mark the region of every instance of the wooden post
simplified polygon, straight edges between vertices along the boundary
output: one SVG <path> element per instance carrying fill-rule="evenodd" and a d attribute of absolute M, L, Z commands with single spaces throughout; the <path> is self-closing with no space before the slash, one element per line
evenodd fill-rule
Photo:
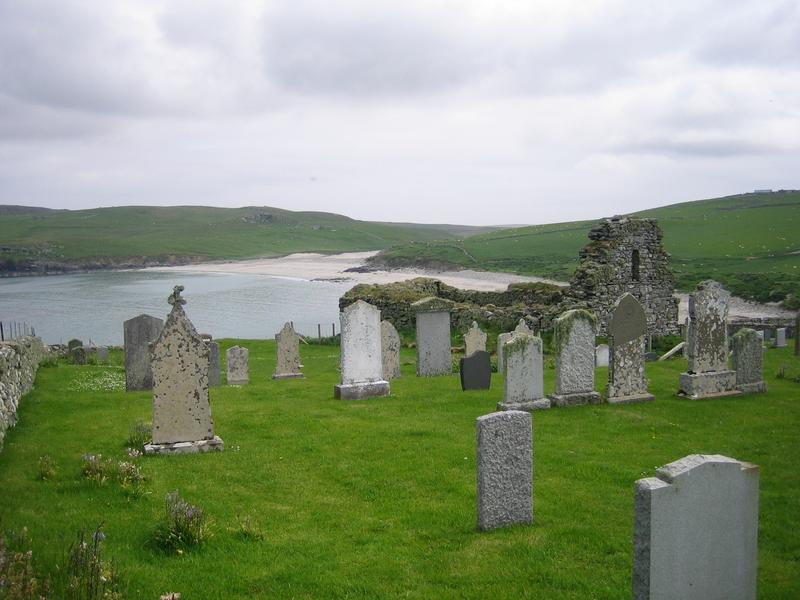
<path fill-rule="evenodd" d="M 336 333 L 335 332 L 335 323 L 332 323 L 332 337 L 335 337 Z"/>
<path fill-rule="evenodd" d="M 321 334 L 321 324 L 318 324 L 318 338 L 321 342 L 322 335 Z"/>
<path fill-rule="evenodd" d="M 5 341 L 3 326 L 2 321 L 0 321 L 0 341 Z"/>

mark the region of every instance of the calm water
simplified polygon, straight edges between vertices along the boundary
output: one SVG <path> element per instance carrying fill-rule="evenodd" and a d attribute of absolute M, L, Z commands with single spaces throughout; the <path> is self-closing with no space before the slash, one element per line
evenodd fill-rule
<path fill-rule="evenodd" d="M 317 336 L 317 323 L 323 324 L 323 335 L 329 335 L 334 321 L 338 332 L 338 299 L 352 286 L 352 282 L 322 282 L 254 275 L 174 272 L 126 271 L 44 277 L 0 279 L 0 320 L 6 323 L 10 321 L 27 322 L 46 343 L 64 343 L 74 337 L 97 344 L 121 345 L 123 341 L 123 321 L 143 313 L 165 319 L 170 307 L 166 301 L 174 285 L 184 285 L 185 310 L 199 332 L 210 332 L 214 337 L 249 338 L 272 338 L 287 321 L 292 321 L 300 333 Z"/>

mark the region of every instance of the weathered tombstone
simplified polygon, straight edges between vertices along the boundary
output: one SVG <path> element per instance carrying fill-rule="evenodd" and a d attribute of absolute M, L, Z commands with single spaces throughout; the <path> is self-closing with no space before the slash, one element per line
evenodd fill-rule
<path fill-rule="evenodd" d="M 777 328 L 776 333 L 774 346 L 777 348 L 787 347 L 787 343 L 786 328 Z"/>
<path fill-rule="evenodd" d="M 97 349 L 97 359 L 98 363 L 103 364 L 107 364 L 109 360 L 109 348 L 106 346 L 99 346 Z"/>
<path fill-rule="evenodd" d="M 764 332 L 763 330 L 759 330 L 756 332 L 762 344 L 764 343 Z"/>
<path fill-rule="evenodd" d="M 228 385 L 245 385 L 249 383 L 249 352 L 247 348 L 234 346 L 227 349 L 226 354 L 226 373 Z"/>
<path fill-rule="evenodd" d="M 220 345 L 216 342 L 208 340 L 206 341 L 209 351 L 209 387 L 217 387 L 221 385 L 221 372 L 219 346 Z"/>
<path fill-rule="evenodd" d="M 595 339 L 597 328 L 597 320 L 594 314 L 582 309 L 574 309 L 566 312 L 554 321 L 555 368 L 556 374 L 555 393 L 549 397 L 553 406 L 565 406 L 600 403 L 601 399 L 600 395 L 595 389 Z"/>
<path fill-rule="evenodd" d="M 489 352 L 479 350 L 460 360 L 460 378 L 462 391 L 490 389 L 491 377 L 491 361 Z"/>
<path fill-rule="evenodd" d="M 276 346 L 276 365 L 274 374 L 272 376 L 273 379 L 295 379 L 304 378 L 301 368 L 299 345 L 300 343 L 300 337 L 294 330 L 291 322 L 286 322 L 280 332 L 275 334 Z"/>
<path fill-rule="evenodd" d="M 480 530 L 485 531 L 520 523 L 531 523 L 533 519 L 533 470 L 532 419 L 530 413 L 522 411 L 503 411 L 482 416 L 477 419 L 477 525 Z"/>
<path fill-rule="evenodd" d="M 340 344 L 341 376 L 341 384 L 334 386 L 334 398 L 346 400 L 385 396 L 390 393 L 389 382 L 383 379 L 381 342 L 380 310 L 360 299 L 346 307 L 340 312 L 341 332 Z"/>
<path fill-rule="evenodd" d="M 497 340 L 497 372 L 500 374 L 504 373 L 503 347 L 511 337 L 513 334 L 512 332 L 508 332 L 499 334 Z"/>
<path fill-rule="evenodd" d="M 76 346 L 69 350 L 69 355 L 70 363 L 74 365 L 87 365 L 87 356 L 86 349 L 82 346 Z"/>
<path fill-rule="evenodd" d="M 761 339 L 755 330 L 747 328 L 741 328 L 733 337 L 733 361 L 736 374 L 736 388 L 744 393 L 759 393 L 768 391 L 763 376 L 763 349 Z"/>
<path fill-rule="evenodd" d="M 208 347 L 187 317 L 183 309 L 184 300 L 180 294 L 184 286 L 176 286 L 169 298 L 172 309 L 158 337 L 150 344 L 153 381 L 153 441 L 144 447 L 146 454 L 200 452 L 224 449 L 222 439 L 214 435 L 208 391 Z"/>
<path fill-rule="evenodd" d="M 625 293 L 615 302 L 609 327 L 609 360 L 608 383 L 608 403 L 620 404 L 652 401 L 655 397 L 648 392 L 644 357 L 646 325 L 645 313 L 640 303 L 630 293 Z"/>
<path fill-rule="evenodd" d="M 124 334 L 124 346 L 126 390 L 131 391 L 150 390 L 153 386 L 153 377 L 150 362 L 150 353 L 149 344 L 158 337 L 164 325 L 164 321 L 146 314 L 143 314 L 123 322 Z"/>
<path fill-rule="evenodd" d="M 400 364 L 400 337 L 397 331 L 390 321 L 383 320 L 381 324 L 382 371 L 384 379 L 388 381 L 401 377 Z"/>
<path fill-rule="evenodd" d="M 471 327 L 464 336 L 465 348 L 465 356 L 469 356 L 478 351 L 486 351 L 487 334 L 481 330 L 476 321 L 473 321 Z"/>
<path fill-rule="evenodd" d="M 73 338 L 68 341 L 67 346 L 68 350 L 70 351 L 77 347 L 83 347 L 84 344 L 81 340 Z"/>
<path fill-rule="evenodd" d="M 609 361 L 609 346 L 606 344 L 598 344 L 595 349 L 595 367 L 608 367 Z"/>
<path fill-rule="evenodd" d="M 525 328 L 526 332 L 518 327 L 513 336 L 503 347 L 505 372 L 503 401 L 497 404 L 497 410 L 518 410 L 529 411 L 550 408 L 550 400 L 543 397 L 543 363 L 542 340 Z"/>
<path fill-rule="evenodd" d="M 736 387 L 736 372 L 728 368 L 728 346 L 727 319 L 730 295 L 718 282 L 707 280 L 698 284 L 697 289 L 689 298 L 689 310 L 691 325 L 687 342 L 688 354 L 688 371 L 680 374 L 679 394 L 691 399 L 695 399 L 737 395 L 741 393 Z"/>
<path fill-rule="evenodd" d="M 635 600 L 655 599 L 707 600 L 713 598 L 729 600 L 756 600 L 759 470 L 757 465 L 742 462 L 720 455 L 691 455 L 656 470 L 656 476 L 636 481 L 633 552 L 633 596 Z"/>
<path fill-rule="evenodd" d="M 434 297 L 428 297 L 413 303 L 412 307 L 416 313 L 417 374 L 422 377 L 446 375 L 452 373 L 452 363 L 450 339 L 450 312 L 454 306 L 453 302 L 448 300 Z"/>

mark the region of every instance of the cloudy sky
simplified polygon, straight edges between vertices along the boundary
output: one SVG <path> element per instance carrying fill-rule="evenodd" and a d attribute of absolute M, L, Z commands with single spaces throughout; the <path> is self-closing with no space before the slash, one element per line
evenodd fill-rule
<path fill-rule="evenodd" d="M 796 0 L 402 0 L 148 1 L 0 0 L 0 203 L 72 208 L 135 204 L 271 205 L 296 210 L 325 210 L 369 220 L 518 224 L 593 218 L 677 202 L 768 188 L 800 188 L 800 3 Z"/>

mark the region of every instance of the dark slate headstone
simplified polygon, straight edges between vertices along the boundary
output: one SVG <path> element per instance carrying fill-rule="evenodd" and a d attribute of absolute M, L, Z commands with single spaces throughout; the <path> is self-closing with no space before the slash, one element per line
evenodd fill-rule
<path fill-rule="evenodd" d="M 490 388 L 491 376 L 491 367 L 490 354 L 485 351 L 477 351 L 469 356 L 460 360 L 460 375 L 462 390 L 482 390 Z"/>
<path fill-rule="evenodd" d="M 80 340 L 74 338 L 69 340 L 67 345 L 68 347 L 69 352 L 70 351 L 77 347 L 83 347 L 84 343 Z"/>
<path fill-rule="evenodd" d="M 645 361 L 648 362 L 654 362 L 658 360 L 658 354 L 655 352 L 646 352 L 645 355 Z"/>

